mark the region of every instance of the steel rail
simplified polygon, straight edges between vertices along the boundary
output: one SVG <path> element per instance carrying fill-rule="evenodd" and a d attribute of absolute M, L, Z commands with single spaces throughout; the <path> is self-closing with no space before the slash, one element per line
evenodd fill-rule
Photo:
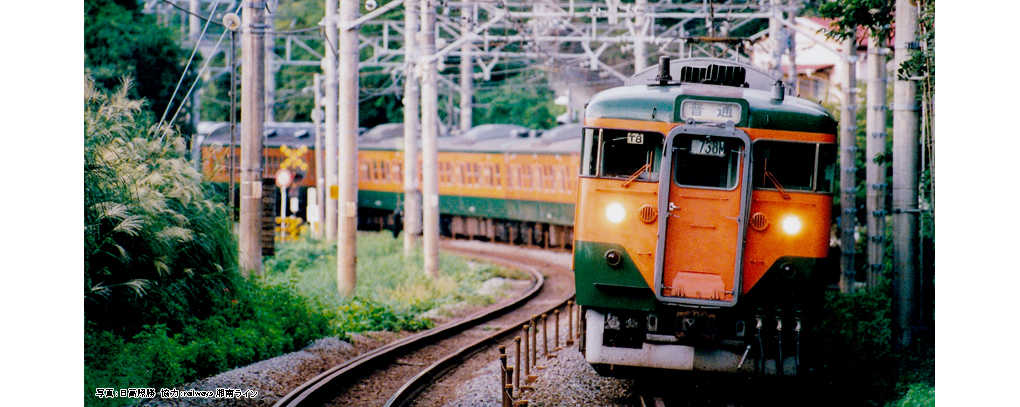
<path fill-rule="evenodd" d="M 504 337 L 520 330 L 521 325 L 527 323 L 532 318 L 525 318 L 493 334 L 464 347 L 434 363 L 426 368 L 407 382 L 391 396 L 384 406 L 389 407 L 407 406 L 409 402 L 445 373 L 458 366 L 459 362 L 465 361 L 486 347 L 494 344 Z M 568 301 L 574 298 L 573 294 L 554 305 L 537 313 L 540 315 L 544 313 L 551 314 L 555 310 L 566 305 Z"/>
<path fill-rule="evenodd" d="M 535 282 L 527 292 L 497 309 L 480 311 L 462 320 L 454 322 L 413 335 L 372 350 L 342 363 L 327 370 L 292 390 L 274 404 L 274 407 L 295 407 L 321 404 L 334 396 L 337 389 L 353 382 L 353 375 L 383 363 L 401 353 L 426 346 L 441 340 L 510 311 L 523 305 L 540 291 L 544 284 L 544 276 L 534 267 L 518 263 L 513 267 L 526 269 Z M 497 263 L 510 263 L 504 259 L 494 258 Z"/>

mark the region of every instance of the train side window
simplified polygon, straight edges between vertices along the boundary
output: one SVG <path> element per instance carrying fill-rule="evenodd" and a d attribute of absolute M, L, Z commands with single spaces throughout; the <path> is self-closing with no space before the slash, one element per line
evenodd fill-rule
<path fill-rule="evenodd" d="M 740 158 L 743 148 L 743 142 L 738 139 L 717 137 L 713 138 L 696 135 L 678 135 L 673 144 L 673 178 L 678 185 L 724 189 L 731 189 L 736 187 L 739 181 L 738 173 Z"/>
<path fill-rule="evenodd" d="M 659 133 L 603 129 L 599 154 L 600 168 L 600 176 L 615 178 L 629 178 L 647 165 L 646 170 L 640 173 L 637 179 L 649 181 L 657 181 L 662 149 L 663 136 Z"/>
<path fill-rule="evenodd" d="M 800 191 L 811 191 L 815 189 L 814 180 L 817 143 L 788 142 L 767 140 L 759 140 L 752 145 L 754 166 L 753 175 L 754 189 L 780 189 Z"/>
<path fill-rule="evenodd" d="M 834 193 L 836 181 L 836 170 L 837 148 L 835 144 L 820 144 L 818 147 L 818 159 L 817 174 L 818 182 L 816 186 L 816 191 L 824 193 Z"/>
<path fill-rule="evenodd" d="M 594 146 L 598 145 L 597 140 L 598 136 L 596 130 L 591 128 L 583 129 L 581 162 L 580 175 L 585 176 L 596 176 L 596 168 L 597 158 L 596 154 L 597 150 Z"/>

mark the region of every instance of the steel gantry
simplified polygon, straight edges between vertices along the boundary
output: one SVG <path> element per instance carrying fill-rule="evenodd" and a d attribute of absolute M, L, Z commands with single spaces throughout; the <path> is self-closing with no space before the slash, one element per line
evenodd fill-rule
<path fill-rule="evenodd" d="M 684 57 L 717 57 L 748 60 L 751 36 L 768 23 L 800 10 L 800 0 L 732 0 L 721 2 L 702 0 L 631 0 L 582 1 L 574 0 L 464 0 L 438 3 L 435 7 L 435 53 L 428 57 L 437 64 L 440 97 L 461 101 L 445 118 L 444 127 L 464 129 L 471 119 L 463 110 L 470 108 L 471 81 L 490 80 L 494 74 L 503 73 L 509 63 L 525 64 L 529 69 L 555 73 L 568 70 L 589 71 L 594 75 L 573 75 L 572 78 L 599 78 L 620 82 L 648 65 L 659 56 Z M 317 26 L 297 28 L 284 16 L 276 13 L 275 7 L 295 1 L 259 1 L 267 8 L 267 23 L 275 28 L 266 32 L 266 120 L 273 121 L 273 108 L 279 96 L 301 94 L 310 97 L 311 93 L 293 89 L 277 89 L 285 83 L 276 83 L 276 72 L 291 67 L 323 67 L 325 55 L 337 52 L 328 45 L 327 39 L 337 40 L 338 31 L 357 27 L 360 75 L 387 75 L 392 79 L 380 88 L 359 88 L 359 100 L 381 95 L 401 95 L 407 73 L 405 69 L 406 21 L 401 12 L 405 1 L 393 0 L 375 6 L 380 0 L 361 1 L 360 14 L 346 27 L 338 21 L 328 22 L 325 16 Z M 208 17 L 214 25 L 198 44 L 205 59 L 213 58 L 230 47 L 213 47 L 222 28 L 222 14 L 238 9 L 240 0 L 145 0 L 145 10 L 158 15 L 164 24 L 181 24 L 182 43 L 194 45 L 187 28 Z M 213 62 L 204 77 L 207 82 L 230 71 L 224 64 Z M 336 82 L 324 77 L 323 85 Z M 311 4 L 323 0 L 304 0 Z"/>

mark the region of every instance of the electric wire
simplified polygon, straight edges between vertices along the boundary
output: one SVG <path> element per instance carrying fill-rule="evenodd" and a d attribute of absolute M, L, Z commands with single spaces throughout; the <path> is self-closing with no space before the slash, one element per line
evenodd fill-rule
<path fill-rule="evenodd" d="M 209 25 L 212 21 L 211 19 L 207 19 L 202 31 L 196 41 L 194 47 L 186 65 L 175 87 L 160 119 L 157 129 L 161 128 L 172 105 L 176 95 L 190 67 L 192 62 L 200 47 L 201 42 L 208 29 Z M 212 14 L 214 14 L 219 5 L 220 0 L 216 0 L 213 6 Z"/>
<path fill-rule="evenodd" d="M 184 101 L 188 100 L 195 87 L 201 80 L 201 76 L 207 69 L 212 58 L 208 58 L 204 63 L 198 74 L 183 98 Z M 182 101 L 171 120 L 167 125 L 167 127 L 171 127 L 185 104 Z M 220 36 L 213 50 L 213 55 L 217 52 L 225 35 L 230 31 L 224 31 Z"/>

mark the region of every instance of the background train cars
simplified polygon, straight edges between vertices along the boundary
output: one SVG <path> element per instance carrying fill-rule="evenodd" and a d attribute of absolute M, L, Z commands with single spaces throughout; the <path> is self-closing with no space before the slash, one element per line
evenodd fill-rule
<path fill-rule="evenodd" d="M 572 235 L 581 129 L 580 125 L 564 125 L 544 132 L 514 125 L 489 124 L 478 126 L 458 136 L 439 137 L 438 173 L 440 192 L 441 231 L 444 235 L 537 245 L 567 247 L 572 240 Z M 401 230 L 403 205 L 403 126 L 400 122 L 375 126 L 359 136 L 358 181 L 359 228 Z M 305 194 L 304 188 L 315 185 L 314 126 L 310 123 L 266 123 L 264 177 L 274 177 L 277 170 L 284 166 L 304 174 L 290 195 L 300 199 L 298 216 L 304 217 Z M 228 179 L 229 127 L 226 123 L 207 123 L 200 127 L 202 171 L 211 181 L 227 183 Z M 235 155 L 240 153 L 235 139 Z"/>

